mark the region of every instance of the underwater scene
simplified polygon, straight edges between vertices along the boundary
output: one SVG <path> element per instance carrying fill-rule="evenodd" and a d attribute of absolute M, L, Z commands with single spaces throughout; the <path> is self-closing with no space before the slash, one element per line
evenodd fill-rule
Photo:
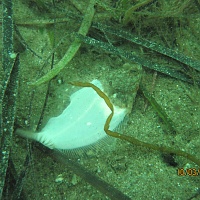
<path fill-rule="evenodd" d="M 200 0 L 194 0 L 56 0 L 1 0 L 2 21 L 1 44 L 2 54 L 0 74 L 1 86 L 0 105 L 0 139 L 1 143 L 0 168 L 0 199 L 9 200 L 13 199 L 28 200 L 77 200 L 81 199 L 86 200 L 132 200 L 154 199 L 173 200 L 195 200 L 200 199 L 200 41 Z"/>

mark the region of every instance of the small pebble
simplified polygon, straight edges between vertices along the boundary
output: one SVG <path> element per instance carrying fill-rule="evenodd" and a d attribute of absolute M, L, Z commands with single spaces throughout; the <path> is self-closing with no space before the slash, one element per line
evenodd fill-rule
<path fill-rule="evenodd" d="M 55 180 L 56 183 L 60 183 L 63 182 L 64 178 L 63 179 L 62 174 L 59 174 Z"/>

